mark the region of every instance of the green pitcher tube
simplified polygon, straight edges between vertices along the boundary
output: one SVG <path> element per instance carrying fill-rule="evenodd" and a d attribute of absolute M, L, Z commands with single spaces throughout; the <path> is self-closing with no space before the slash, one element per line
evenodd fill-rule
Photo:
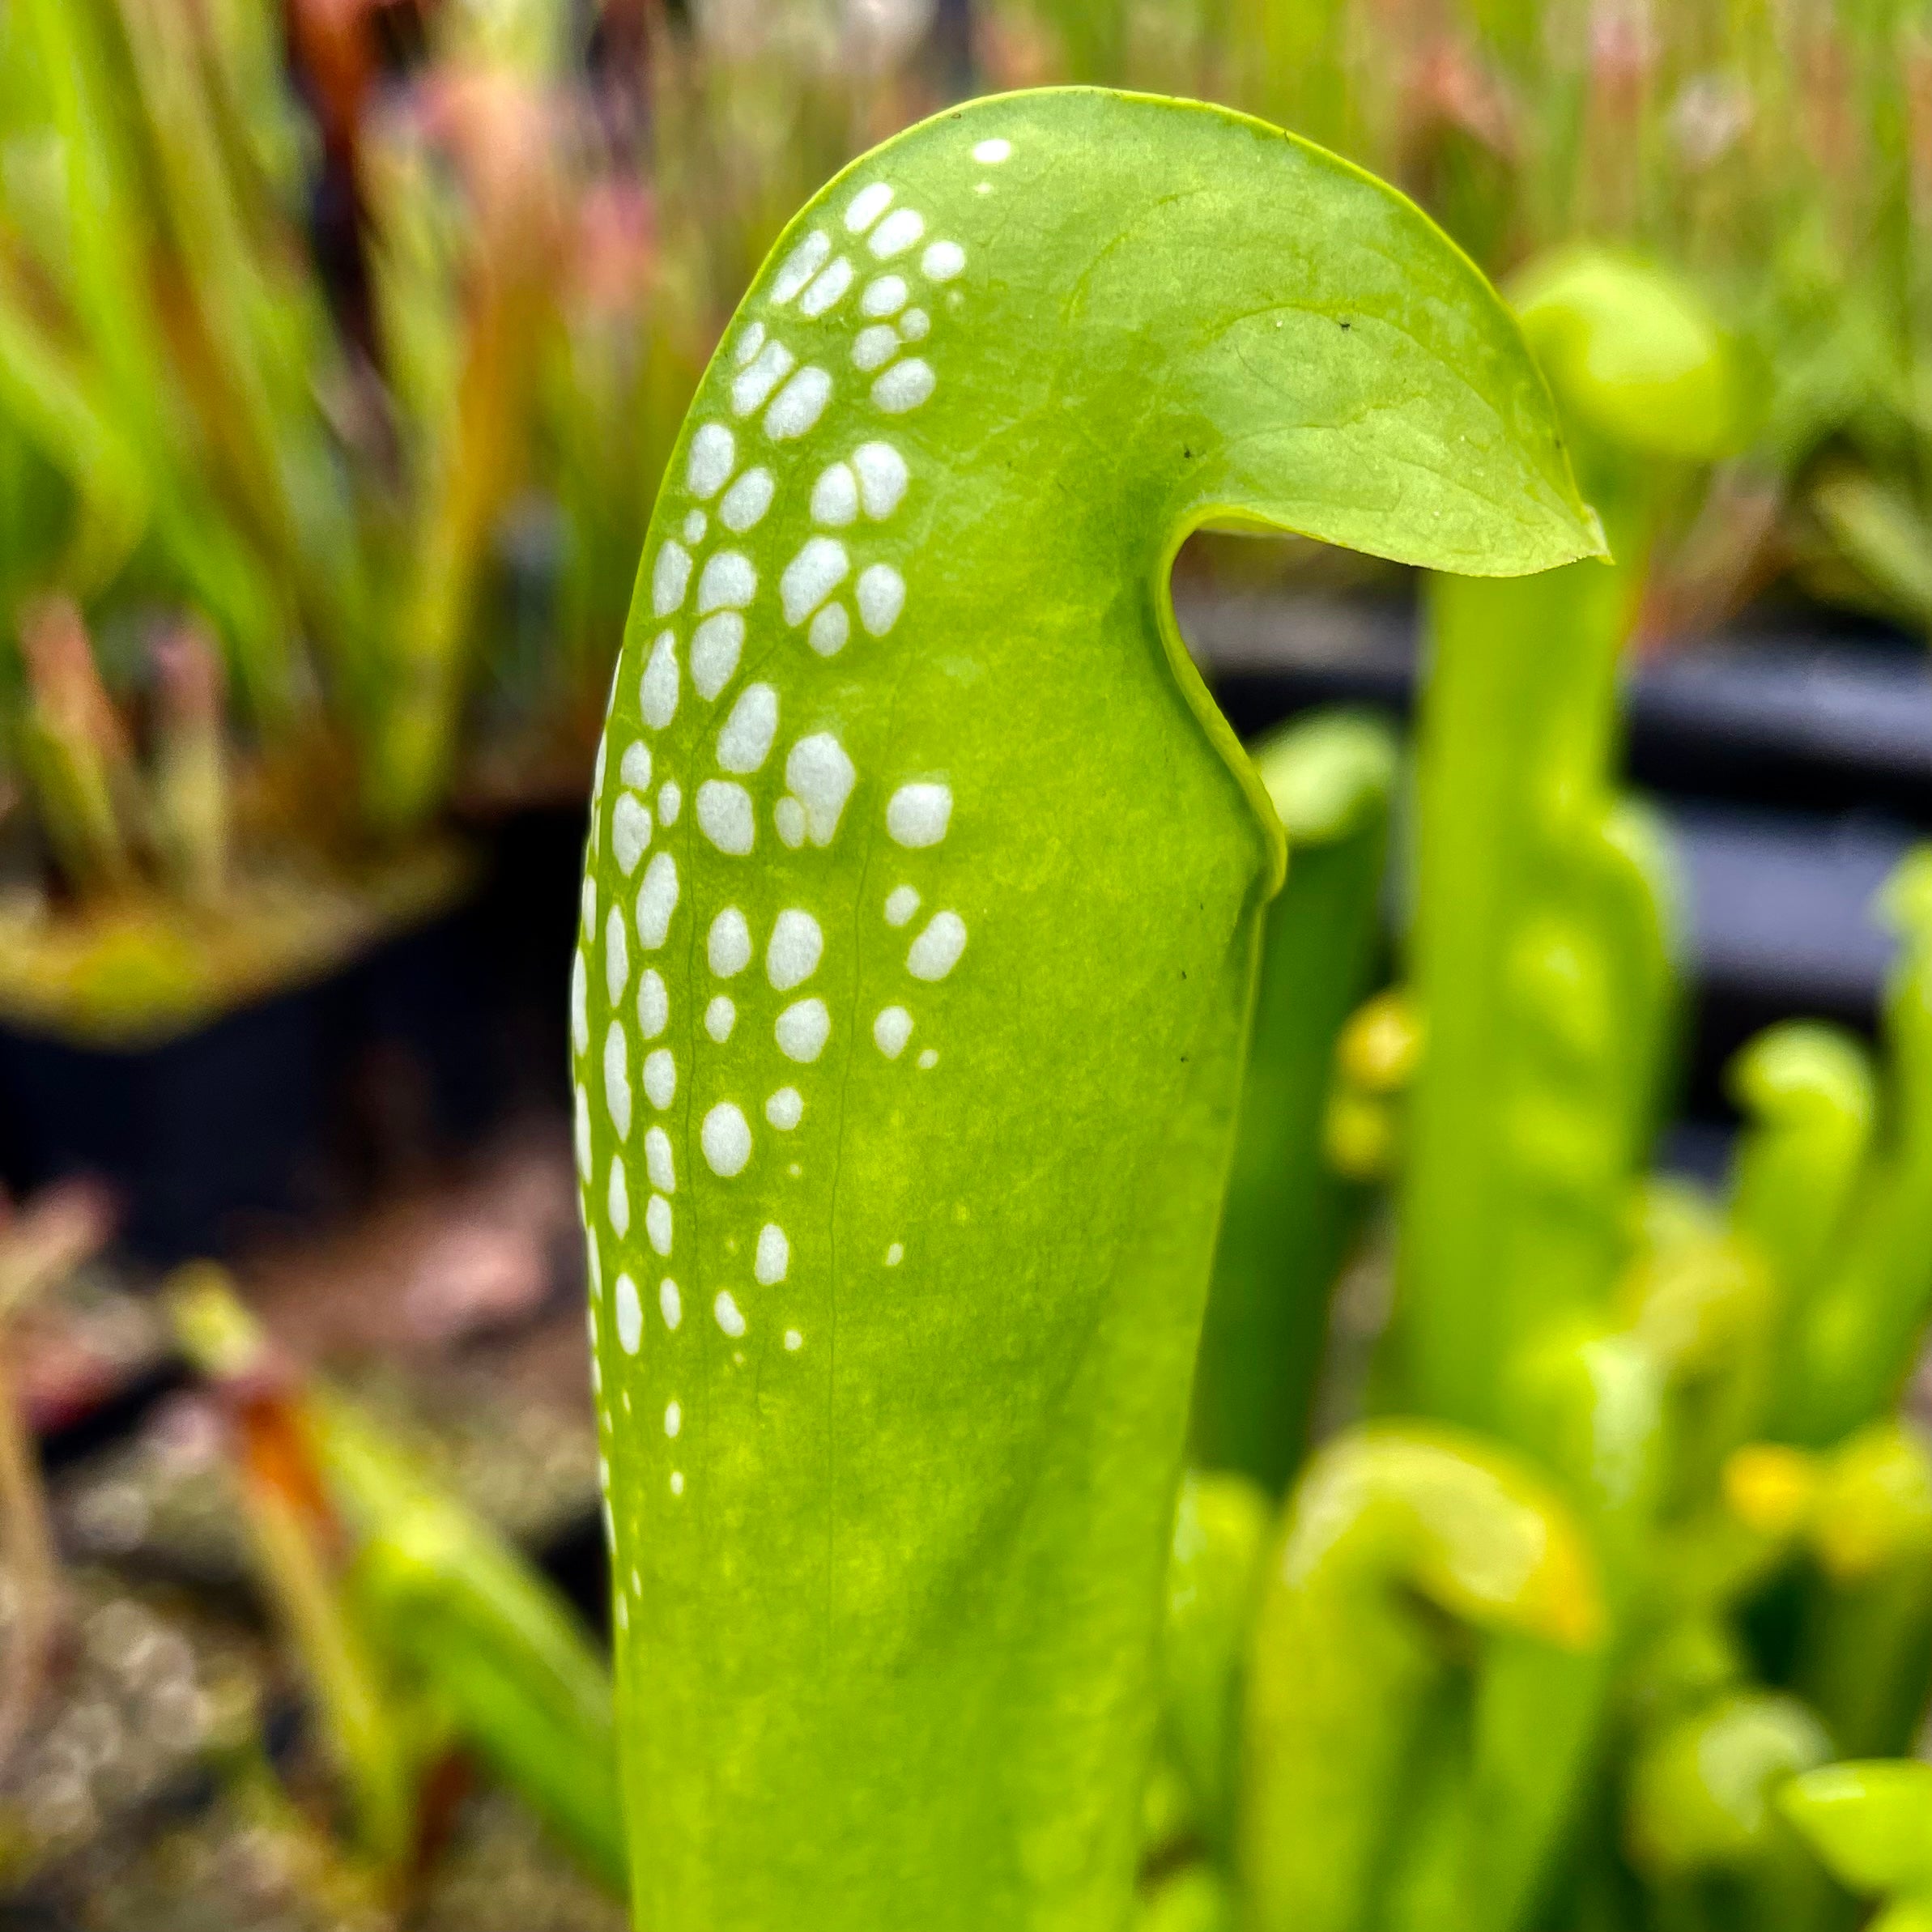
<path fill-rule="evenodd" d="M 1442 568 L 1531 569 L 1594 550 L 1539 379 L 1513 321 L 1469 265 L 1411 205 L 1347 165 L 1262 125 L 1202 106 L 1073 90 L 984 100 L 932 119 L 852 164 L 785 231 L 702 381 L 650 526 L 601 755 L 572 997 L 577 1122 L 613 1551 L 619 1733 L 636 1920 L 652 1932 L 1108 1932 L 1128 1922 L 1171 1517 L 1266 905 L 1283 870 L 1277 817 L 1187 659 L 1172 616 L 1168 569 L 1186 533 L 1212 520 L 1293 530 Z"/>
<path fill-rule="evenodd" d="M 1322 1122 L 1338 1034 L 1371 983 L 1380 947 L 1380 896 L 1398 753 L 1391 729 L 1368 714 L 1331 711 L 1299 720 L 1258 746 L 1253 761 L 1289 837 L 1289 876 L 1265 917 L 1262 958 L 1236 1143 L 1197 1371 L 1192 1432 L 1194 1455 L 1205 1467 L 1241 1470 L 1279 1493 L 1305 1452 L 1332 1286 L 1360 1223 L 1368 1190 L 1333 1171 L 1322 1153 Z"/>

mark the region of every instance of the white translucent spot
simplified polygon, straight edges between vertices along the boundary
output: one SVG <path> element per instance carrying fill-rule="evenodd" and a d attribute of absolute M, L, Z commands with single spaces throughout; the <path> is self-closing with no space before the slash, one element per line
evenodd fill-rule
<path fill-rule="evenodd" d="M 647 1236 L 653 1249 L 660 1258 L 668 1258 L 672 1251 L 674 1232 L 674 1218 L 671 1203 L 662 1194 L 653 1194 L 647 1203 L 645 1221 Z"/>
<path fill-rule="evenodd" d="M 620 791 L 613 806 L 611 821 L 611 848 L 623 875 L 628 879 L 633 874 L 653 834 L 649 808 L 632 792 Z"/>
<path fill-rule="evenodd" d="M 747 415 L 764 402 L 777 386 L 794 368 L 796 358 L 782 343 L 774 341 L 765 345 L 755 361 L 734 378 L 731 392 L 734 411 L 740 417 Z"/>
<path fill-rule="evenodd" d="M 955 241 L 943 240 L 930 244 L 921 256 L 921 270 L 930 280 L 942 283 L 951 280 L 962 271 L 965 262 L 964 250 Z"/>
<path fill-rule="evenodd" d="M 734 1338 L 741 1337 L 746 1333 L 746 1320 L 729 1290 L 719 1291 L 714 1300 L 713 1308 L 714 1317 L 721 1330 L 728 1336 Z"/>
<path fill-rule="evenodd" d="M 877 258 L 887 261 L 915 245 L 925 236 L 926 226 L 923 218 L 914 210 L 902 208 L 892 211 L 870 236 L 867 245 Z"/>
<path fill-rule="evenodd" d="M 796 1128 L 802 1118 L 804 1103 L 797 1089 L 788 1086 L 776 1091 L 766 1100 L 764 1113 L 769 1124 L 781 1131 L 789 1131 Z"/>
<path fill-rule="evenodd" d="M 836 738 L 829 733 L 818 733 L 798 741 L 789 753 L 785 770 L 787 785 L 805 806 L 810 834 L 814 844 L 823 848 L 830 844 L 855 781 L 855 768 Z"/>
<path fill-rule="evenodd" d="M 901 338 L 909 343 L 923 340 L 930 332 L 930 317 L 923 308 L 914 307 L 907 309 L 900 319 L 898 326 Z"/>
<path fill-rule="evenodd" d="M 849 616 L 843 603 L 835 601 L 823 606 L 814 617 L 807 632 L 809 643 L 816 653 L 825 658 L 836 654 L 849 639 L 850 630 Z"/>
<path fill-rule="evenodd" d="M 592 935 L 596 927 L 597 890 L 595 878 L 586 875 L 582 883 L 580 900 L 582 930 L 585 936 Z"/>
<path fill-rule="evenodd" d="M 645 1153 L 648 1175 L 653 1186 L 667 1194 L 675 1192 L 675 1180 L 674 1153 L 669 1136 L 662 1127 L 653 1126 L 648 1130 L 645 1138 Z"/>
<path fill-rule="evenodd" d="M 607 1029 L 603 1054 L 603 1076 L 607 1110 L 619 1138 L 627 1140 L 632 1120 L 632 1098 L 628 1075 L 628 1040 L 620 1022 L 613 1019 Z"/>
<path fill-rule="evenodd" d="M 743 787 L 730 781 L 706 781 L 697 789 L 696 810 L 698 823 L 708 839 L 721 853 L 741 857 L 751 852 L 755 841 L 755 815 L 751 797 Z"/>
<path fill-rule="evenodd" d="M 937 1050 L 929 1048 L 921 1051 L 917 1058 L 917 1066 L 922 1070 L 930 1070 L 938 1063 L 938 1055 Z"/>
<path fill-rule="evenodd" d="M 855 365 L 862 371 L 870 372 L 880 368 L 896 354 L 901 344 L 896 328 L 883 324 L 869 326 L 861 330 L 853 344 L 851 357 Z"/>
<path fill-rule="evenodd" d="M 661 618 L 679 609 L 686 594 L 692 564 L 689 552 L 679 543 L 672 539 L 661 545 L 653 570 L 653 601 L 654 613 Z"/>
<path fill-rule="evenodd" d="M 806 289 L 799 302 L 800 311 L 808 317 L 818 317 L 837 303 L 849 288 L 854 278 L 852 265 L 847 257 L 841 256 L 832 262 Z"/>
<path fill-rule="evenodd" d="M 904 1244 L 896 1241 L 889 1245 L 885 1256 L 885 1266 L 897 1266 L 903 1260 L 904 1253 Z"/>
<path fill-rule="evenodd" d="M 670 1475 L 669 1483 L 671 1494 L 675 1497 L 682 1497 L 685 1486 L 685 1478 L 682 1470 L 672 1470 Z M 624 1599 L 620 1596 L 617 1600 L 617 1610 L 621 1618 L 624 1611 Z"/>
<path fill-rule="evenodd" d="M 930 982 L 943 979 L 957 963 L 966 944 L 967 931 L 963 920 L 952 910 L 938 913 L 911 944 L 907 960 L 908 970 L 915 978 Z"/>
<path fill-rule="evenodd" d="M 879 440 L 862 444 L 854 452 L 852 461 L 857 474 L 862 503 L 867 517 L 877 521 L 891 516 L 903 499 L 909 483 L 908 466 L 894 445 Z"/>
<path fill-rule="evenodd" d="M 779 1014 L 774 1025 L 774 1036 L 781 1052 L 795 1062 L 811 1065 L 820 1057 L 829 1036 L 831 1019 L 824 1001 L 815 997 L 793 1003 Z"/>
<path fill-rule="evenodd" d="M 772 402 L 764 419 L 764 432 L 775 442 L 802 436 L 815 426 L 830 400 L 833 388 L 832 376 L 823 368 L 810 364 L 794 375 Z"/>
<path fill-rule="evenodd" d="M 649 790 L 653 770 L 653 755 L 649 745 L 641 738 L 632 741 L 626 749 L 620 761 L 619 775 L 623 785 L 640 792 Z"/>
<path fill-rule="evenodd" d="M 674 1097 L 677 1082 L 675 1060 L 670 1048 L 657 1048 L 647 1055 L 644 1072 L 644 1084 L 647 1096 L 654 1108 L 662 1112 L 670 1108 Z"/>
<path fill-rule="evenodd" d="M 593 781 L 593 802 L 601 800 L 604 785 L 609 740 L 607 736 L 600 738 L 594 765 Z M 606 706 L 606 723 L 608 719 L 609 705 Z"/>
<path fill-rule="evenodd" d="M 805 981 L 816 971 L 823 955 L 823 943 L 819 923 L 810 913 L 795 908 L 781 911 L 776 919 L 767 949 L 767 975 L 774 990 L 786 992 Z"/>
<path fill-rule="evenodd" d="M 795 1329 L 786 1330 L 784 1337 L 784 1347 L 788 1352 L 798 1352 L 803 1346 L 803 1338 L 802 1333 Z"/>
<path fill-rule="evenodd" d="M 973 160 L 985 165 L 997 165 L 1006 161 L 1012 151 L 1011 142 L 1003 138 L 994 138 L 979 143 L 972 151 Z"/>
<path fill-rule="evenodd" d="M 920 358 L 908 358 L 884 372 L 872 385 L 871 398 L 881 410 L 892 414 L 905 413 L 921 405 L 933 393 L 936 378 L 930 365 Z"/>
<path fill-rule="evenodd" d="M 885 900 L 884 916 L 888 924 L 896 928 L 905 926 L 917 911 L 921 896 L 911 885 L 901 885 L 892 891 Z"/>
<path fill-rule="evenodd" d="M 904 580 L 898 570 L 890 564 L 875 564 L 867 567 L 858 577 L 855 596 L 862 621 L 868 632 L 875 636 L 883 636 L 891 630 L 903 611 L 906 592 Z"/>
<path fill-rule="evenodd" d="M 700 1126 L 700 1143 L 708 1165 L 721 1177 L 732 1177 L 742 1172 L 749 1161 L 752 1150 L 751 1133 L 743 1114 L 736 1104 L 729 1101 L 716 1104 L 706 1113 Z"/>
<path fill-rule="evenodd" d="M 588 1315 L 590 1334 L 594 1343 L 598 1326 L 596 1300 L 602 1287 L 600 1255 L 595 1226 L 585 1227 L 585 1232 L 587 1255 L 587 1270 L 589 1299 Z"/>
<path fill-rule="evenodd" d="M 672 1279 L 666 1278 L 660 1283 L 658 1299 L 661 1315 L 667 1329 L 674 1331 L 680 1324 L 682 1314 L 681 1296 L 677 1284 Z"/>
<path fill-rule="evenodd" d="M 754 1267 L 755 1278 L 761 1285 L 772 1286 L 785 1281 L 789 1270 L 789 1245 L 783 1230 L 775 1223 L 768 1223 L 762 1227 L 758 1236 Z"/>
<path fill-rule="evenodd" d="M 585 1087 L 580 1082 L 574 1087 L 574 1139 L 577 1163 L 581 1178 L 588 1183 L 592 1172 L 591 1128 L 588 1096 Z"/>
<path fill-rule="evenodd" d="M 615 1232 L 621 1238 L 628 1233 L 630 1219 L 627 1178 L 623 1163 L 620 1156 L 613 1156 L 609 1173 L 606 1203 L 609 1222 Z"/>
<path fill-rule="evenodd" d="M 699 623 L 693 634 L 691 648 L 691 669 L 693 685 L 706 701 L 714 700 L 729 683 L 737 667 L 746 634 L 745 619 L 734 610 L 708 615 Z"/>
<path fill-rule="evenodd" d="M 614 1292 L 616 1330 L 620 1345 L 626 1355 L 636 1355 L 640 1343 L 642 1330 L 642 1311 L 636 1280 L 627 1272 L 618 1276 Z"/>
<path fill-rule="evenodd" d="M 575 1049 L 580 1055 L 587 1050 L 589 1040 L 587 1001 L 587 970 L 584 954 L 580 949 L 575 955 L 571 989 L 572 1036 Z"/>
<path fill-rule="evenodd" d="M 740 609 L 750 603 L 756 592 L 757 575 L 751 560 L 742 552 L 723 551 L 714 553 L 708 560 L 700 577 L 698 594 L 698 608 L 700 616 L 721 609 Z"/>
<path fill-rule="evenodd" d="M 835 462 L 823 471 L 815 483 L 811 499 L 811 513 L 815 522 L 835 528 L 851 524 L 857 514 L 858 495 L 857 479 L 851 467 L 845 462 Z"/>
<path fill-rule="evenodd" d="M 800 801 L 788 794 L 780 798 L 774 809 L 774 822 L 781 841 L 788 849 L 797 849 L 802 845 L 806 836 L 807 822 L 805 808 Z"/>
<path fill-rule="evenodd" d="M 696 546 L 702 542 L 709 529 L 709 519 L 703 511 L 694 509 L 687 513 L 682 526 L 682 534 L 687 545 Z"/>
<path fill-rule="evenodd" d="M 815 535 L 809 538 L 785 569 L 781 581 L 781 598 L 787 622 L 796 626 L 818 607 L 849 572 L 849 559 L 844 545 L 836 538 Z"/>
<path fill-rule="evenodd" d="M 854 234 L 862 233 L 879 219 L 893 199 L 894 190 L 891 185 L 883 182 L 875 182 L 859 191 L 845 210 L 845 222 L 848 231 Z"/>
<path fill-rule="evenodd" d="M 768 755 L 778 723 L 779 708 L 777 692 L 771 685 L 760 682 L 749 685 L 737 700 L 717 738 L 717 759 L 721 769 L 747 775 L 760 770 Z"/>
<path fill-rule="evenodd" d="M 882 1010 L 873 1022 L 873 1036 L 879 1050 L 889 1059 L 896 1059 L 906 1044 L 913 1030 L 913 1021 L 905 1007 L 894 1005 Z"/>
<path fill-rule="evenodd" d="M 763 320 L 754 320 L 739 337 L 734 350 L 734 362 L 741 368 L 747 364 L 758 355 L 766 339 L 766 328 Z"/>
<path fill-rule="evenodd" d="M 640 683 L 640 705 L 645 721 L 653 728 L 662 729 L 669 725 L 675 713 L 679 696 L 679 670 L 674 634 L 666 629 L 657 636 Z"/>
<path fill-rule="evenodd" d="M 789 302 L 819 270 L 831 253 L 831 239 L 822 231 L 814 230 L 794 249 L 775 276 L 769 299 L 778 306 Z"/>
<path fill-rule="evenodd" d="M 709 500 L 730 479 L 735 461 L 735 440 L 732 432 L 722 423 L 707 423 L 695 432 L 690 448 L 687 480 L 690 492 L 701 501 Z"/>
<path fill-rule="evenodd" d="M 682 1423 L 682 1406 L 674 1399 L 667 1403 L 664 1416 L 664 1432 L 668 1438 L 675 1439 L 680 1433 Z"/>
<path fill-rule="evenodd" d="M 762 520 L 774 498 L 775 483 L 770 470 L 760 466 L 747 470 L 731 485 L 719 508 L 721 521 L 733 532 L 743 534 Z"/>
<path fill-rule="evenodd" d="M 947 832 L 952 806 L 951 789 L 943 783 L 924 782 L 905 785 L 893 794 L 887 809 L 887 826 L 890 836 L 900 845 L 911 849 L 927 848 L 941 841 Z"/>
<path fill-rule="evenodd" d="M 663 945 L 679 900 L 679 879 L 674 857 L 666 850 L 655 854 L 647 867 L 636 904 L 635 921 L 639 938 L 646 951 L 654 951 Z"/>
<path fill-rule="evenodd" d="M 636 1002 L 638 1022 L 641 1036 L 649 1041 L 662 1035 L 668 1023 L 669 1011 L 668 994 L 663 979 L 654 968 L 646 968 L 640 979 Z"/>
<path fill-rule="evenodd" d="M 744 914 L 735 906 L 726 908 L 713 918 L 707 934 L 707 959 L 712 972 L 720 977 L 733 977 L 748 964 L 753 952 L 749 928 Z"/>
<path fill-rule="evenodd" d="M 675 823 L 681 811 L 682 797 L 681 789 L 675 781 L 667 779 L 659 788 L 657 806 L 658 823 L 667 828 Z"/>
<path fill-rule="evenodd" d="M 887 274 L 870 282 L 862 294 L 861 305 L 862 313 L 870 317 L 889 317 L 896 314 L 906 301 L 909 292 L 907 283 L 897 274 Z"/>
<path fill-rule="evenodd" d="M 728 1040 L 734 1025 L 736 1013 L 735 1003 L 726 995 L 719 994 L 713 997 L 707 1005 L 704 1017 L 704 1024 L 708 1034 L 715 1043 L 722 1045 Z"/>

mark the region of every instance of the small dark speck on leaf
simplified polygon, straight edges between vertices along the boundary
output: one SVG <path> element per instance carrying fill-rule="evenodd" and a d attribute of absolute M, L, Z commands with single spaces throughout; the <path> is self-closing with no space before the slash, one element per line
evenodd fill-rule
<path fill-rule="evenodd" d="M 1190 448 L 1184 446 L 1183 454 L 1185 459 L 1191 459 L 1192 452 Z"/>
<path fill-rule="evenodd" d="M 1339 325 L 1342 329 L 1345 330 L 1350 330 L 1352 326 L 1351 321 L 1344 319 L 1340 321 Z"/>

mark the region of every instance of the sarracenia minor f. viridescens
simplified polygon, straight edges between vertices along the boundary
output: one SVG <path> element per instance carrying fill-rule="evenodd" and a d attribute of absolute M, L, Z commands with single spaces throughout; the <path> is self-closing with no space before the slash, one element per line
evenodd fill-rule
<path fill-rule="evenodd" d="M 853 164 L 790 224 L 726 334 L 678 444 L 649 533 L 600 760 L 572 998 L 577 1111 L 613 1547 L 621 1741 L 636 1914 L 653 1932 L 1110 1932 L 1128 1913 L 1168 1536 L 1198 1327 L 1228 1155 L 1262 908 L 1283 874 L 1283 839 L 1266 794 L 1185 657 L 1169 607 L 1168 565 L 1185 534 L 1208 522 L 1291 530 L 1445 571 L 1534 571 L 1597 550 L 1541 380 L 1509 316 L 1470 263 L 1407 202 L 1346 164 L 1256 121 L 1192 104 L 1073 90 L 986 100 L 924 123 Z"/>

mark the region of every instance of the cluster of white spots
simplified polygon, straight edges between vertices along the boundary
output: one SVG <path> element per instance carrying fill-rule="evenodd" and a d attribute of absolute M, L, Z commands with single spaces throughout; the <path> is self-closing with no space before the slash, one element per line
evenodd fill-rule
<path fill-rule="evenodd" d="M 679 1326 L 682 1317 L 682 1301 L 679 1288 L 675 1280 L 667 1277 L 660 1281 L 658 1300 L 661 1316 L 667 1330 L 674 1332 Z"/>
<path fill-rule="evenodd" d="M 606 1032 L 603 1056 L 603 1075 L 607 1110 L 614 1129 L 620 1140 L 628 1138 L 631 1126 L 632 1103 L 628 1071 L 628 1042 L 620 1020 L 612 1019 Z"/>
<path fill-rule="evenodd" d="M 785 1280 L 789 1270 L 790 1251 L 789 1240 L 780 1226 L 768 1222 L 760 1229 L 757 1240 L 754 1266 L 755 1278 L 760 1285 L 774 1286 Z"/>
<path fill-rule="evenodd" d="M 610 1224 L 620 1239 L 628 1233 L 630 1218 L 627 1175 L 621 1156 L 614 1156 L 609 1170 L 606 1207 Z"/>
<path fill-rule="evenodd" d="M 785 569 L 781 580 L 781 602 L 787 622 L 795 627 L 803 623 L 845 579 L 850 571 L 850 559 L 844 544 L 836 538 L 815 535 L 808 538 Z"/>
<path fill-rule="evenodd" d="M 747 684 L 741 692 L 719 733 L 719 764 L 726 771 L 755 772 L 771 755 L 771 740 L 779 734 L 779 695 L 768 684 Z"/>
<path fill-rule="evenodd" d="M 636 902 L 634 920 L 640 942 L 648 951 L 662 947 L 679 901 L 680 887 L 677 863 L 670 853 L 663 850 L 654 856 L 647 867 Z"/>
<path fill-rule="evenodd" d="M 796 357 L 781 343 L 774 340 L 764 344 L 748 365 L 734 380 L 731 390 L 732 408 L 739 417 L 747 416 L 765 402 L 781 381 L 789 377 L 796 366 Z"/>
<path fill-rule="evenodd" d="M 667 1403 L 664 1415 L 664 1432 L 667 1438 L 675 1439 L 680 1433 L 682 1424 L 682 1409 L 679 1402 L 674 1399 Z"/>
<path fill-rule="evenodd" d="M 750 1128 L 740 1108 L 727 1100 L 713 1105 L 706 1113 L 700 1126 L 700 1143 L 707 1164 L 714 1173 L 724 1178 L 734 1177 L 743 1171 L 752 1154 L 752 1141 Z"/>
<path fill-rule="evenodd" d="M 755 836 L 755 820 L 752 799 L 744 787 L 733 781 L 711 780 L 699 785 L 696 808 L 698 826 L 717 851 L 732 856 L 745 856 L 753 849 Z"/>
<path fill-rule="evenodd" d="M 646 1210 L 646 1232 L 651 1247 L 662 1258 L 668 1258 L 672 1251 L 674 1232 L 674 1211 L 670 1202 L 663 1194 L 653 1194 L 648 1202 Z"/>
<path fill-rule="evenodd" d="M 721 994 L 713 997 L 707 1005 L 704 1022 L 708 1036 L 716 1043 L 721 1045 L 728 1040 L 735 1024 L 736 1013 L 735 1003 L 729 996 Z"/>
<path fill-rule="evenodd" d="M 795 1087 L 787 1086 L 777 1090 L 766 1100 L 764 1112 L 768 1123 L 780 1131 L 789 1131 L 797 1127 L 802 1117 L 803 1104 L 802 1096 Z"/>
<path fill-rule="evenodd" d="M 907 957 L 907 970 L 916 978 L 932 983 L 943 979 L 951 971 L 964 951 L 968 935 L 964 923 L 957 913 L 950 910 L 939 912 L 913 941 Z"/>
<path fill-rule="evenodd" d="M 615 1283 L 614 1295 L 616 1330 L 619 1343 L 625 1354 L 635 1356 L 640 1347 L 642 1332 L 642 1309 L 636 1284 L 630 1273 L 619 1273 Z"/>
<path fill-rule="evenodd" d="M 875 1019 L 872 1030 L 874 1040 L 879 1049 L 887 1059 L 896 1059 L 904 1049 L 913 1031 L 913 1023 L 911 1015 L 903 1006 L 892 1005 L 882 1010 Z"/>
<path fill-rule="evenodd" d="M 727 1336 L 735 1338 L 741 1338 L 746 1333 L 747 1325 L 745 1318 L 730 1290 L 721 1290 L 714 1299 L 713 1313 L 719 1327 Z"/>
<path fill-rule="evenodd" d="M 817 274 L 832 252 L 831 240 L 823 231 L 812 231 L 789 255 L 775 278 L 769 298 L 777 306 L 789 303 Z"/>
<path fill-rule="evenodd" d="M 806 288 L 799 300 L 799 311 L 806 317 L 816 318 L 836 305 L 850 288 L 855 276 L 849 258 L 840 255 L 822 270 Z"/>
<path fill-rule="evenodd" d="M 790 1004 L 780 1013 L 774 1024 L 774 1037 L 781 1052 L 794 1062 L 808 1065 L 815 1062 L 820 1057 L 830 1036 L 830 1015 L 823 1000 L 815 997 Z"/>
<path fill-rule="evenodd" d="M 785 769 L 788 790 L 777 808 L 778 831 L 785 844 L 795 849 L 808 839 L 819 849 L 831 845 L 856 780 L 856 769 L 836 735 L 823 731 L 798 740 L 788 754 Z"/>
<path fill-rule="evenodd" d="M 887 808 L 887 828 L 889 835 L 900 846 L 916 849 L 930 847 L 943 840 L 948 829 L 952 806 L 951 789 L 944 782 L 911 782 L 896 789 Z"/>
<path fill-rule="evenodd" d="M 766 962 L 768 978 L 773 989 L 785 993 L 802 984 L 816 971 L 823 954 L 823 938 L 819 922 L 809 912 L 789 908 L 778 914 L 767 947 Z"/>

